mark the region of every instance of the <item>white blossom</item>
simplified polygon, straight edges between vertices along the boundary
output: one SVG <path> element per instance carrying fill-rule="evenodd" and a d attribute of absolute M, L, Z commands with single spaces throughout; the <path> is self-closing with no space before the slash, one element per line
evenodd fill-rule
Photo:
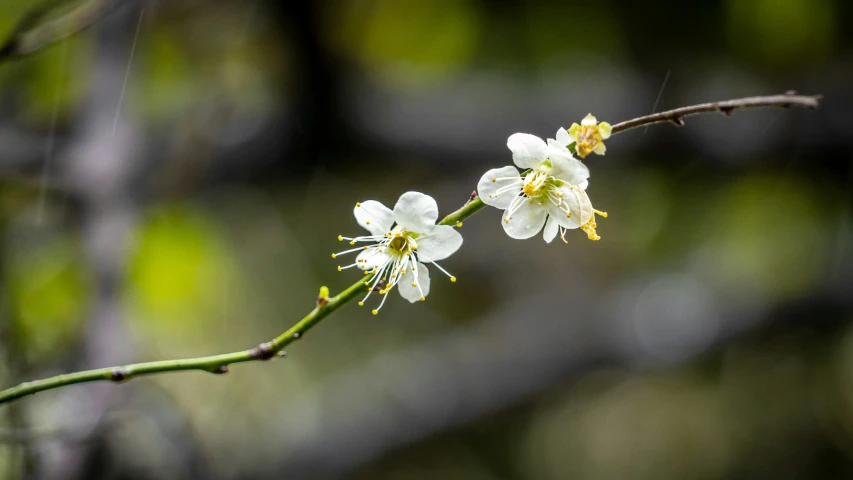
<path fill-rule="evenodd" d="M 508 138 L 507 145 L 512 152 L 515 165 L 527 171 L 521 175 L 516 167 L 508 166 L 487 171 L 478 183 L 478 194 L 484 203 L 504 210 L 502 222 L 504 230 L 511 238 L 524 239 L 532 237 L 544 228 L 544 240 L 550 243 L 560 232 L 562 239 L 567 230 L 580 228 L 588 232 L 589 238 L 597 240 L 593 217 L 596 212 L 606 217 L 606 213 L 594 210 L 586 191 L 588 183 L 589 171 L 585 165 L 574 157 L 566 147 L 571 136 L 562 127 L 557 133 L 557 140 L 548 139 L 547 143 L 535 135 L 516 133 Z"/>
<path fill-rule="evenodd" d="M 346 253 L 360 252 L 353 264 L 338 268 L 338 270 L 357 268 L 363 271 L 365 275 L 373 275 L 364 283 L 370 290 L 358 305 L 362 306 L 374 290 L 383 296 L 396 286 L 402 297 L 411 302 L 424 301 L 430 290 L 430 278 L 426 264 L 432 264 L 453 281 L 457 279 L 435 262 L 447 258 L 459 249 L 464 239 L 452 226 L 436 225 L 438 218 L 438 208 L 434 199 L 426 194 L 411 191 L 401 195 L 393 210 L 374 200 L 357 203 L 353 211 L 357 222 L 371 234 L 355 237 L 338 237 L 339 241 L 348 240 L 351 245 L 363 242 L 369 244 L 333 254 L 333 258 Z M 384 296 L 378 308 L 373 310 L 376 315 L 388 296 Z"/>

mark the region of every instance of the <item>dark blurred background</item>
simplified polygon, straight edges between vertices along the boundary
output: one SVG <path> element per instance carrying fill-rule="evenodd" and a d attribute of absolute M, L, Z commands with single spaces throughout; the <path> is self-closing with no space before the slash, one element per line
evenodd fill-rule
<path fill-rule="evenodd" d="M 853 474 L 853 221 L 853 2 L 838 0 L 615 1 L 355 0 L 346 1 L 164 0 L 125 2 L 90 29 L 29 56 L 0 64 L 0 378 L 1 386 L 85 368 L 247 349 L 282 332 L 312 308 L 320 284 L 339 292 L 356 278 L 336 271 L 337 236 L 360 232 L 351 214 L 354 202 L 373 198 L 391 206 L 403 191 L 431 193 L 445 214 L 464 204 L 483 171 L 512 163 L 505 139 L 516 131 L 548 136 L 590 113 L 613 123 L 649 113 L 700 102 L 794 90 L 825 95 L 820 111 L 768 109 L 689 118 L 684 129 L 660 124 L 613 137 L 605 157 L 588 157 L 593 204 L 611 215 L 599 222 L 599 243 L 571 231 L 567 243 L 511 240 L 501 230 L 498 210 L 487 209 L 465 222 L 463 249 L 443 263 L 460 282 L 435 281 L 426 303 L 411 305 L 393 294 L 378 317 L 352 304 L 322 323 L 279 360 L 234 366 L 226 377 L 192 373 L 148 377 L 124 385 L 92 384 L 46 392 L 0 408 L 0 478 L 137 479 L 341 478 L 364 479 L 741 479 L 850 478 Z M 0 37 L 8 33 L 34 2 L 0 1 Z"/>

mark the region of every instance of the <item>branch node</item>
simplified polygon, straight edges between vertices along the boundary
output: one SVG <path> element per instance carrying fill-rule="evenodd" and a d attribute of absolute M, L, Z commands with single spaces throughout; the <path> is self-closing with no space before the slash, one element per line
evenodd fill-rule
<path fill-rule="evenodd" d="M 110 378 L 109 376 L 110 381 L 118 383 L 122 382 L 128 378 L 128 374 L 123 368 L 119 367 L 114 367 L 110 373 Z"/>
<path fill-rule="evenodd" d="M 477 199 L 478 197 L 478 193 L 475 189 L 470 195 L 467 203 L 469 203 Z"/>
<path fill-rule="evenodd" d="M 270 342 L 266 342 L 260 344 L 256 347 L 252 349 L 249 353 L 250 358 L 261 360 L 268 360 L 274 356 L 275 354 L 272 343 Z"/>
<path fill-rule="evenodd" d="M 284 350 L 282 350 L 277 353 L 277 356 L 282 357 L 287 357 L 287 352 Z"/>
<path fill-rule="evenodd" d="M 219 375 L 228 373 L 229 369 L 227 365 L 221 365 L 211 370 L 211 373 Z"/>
<path fill-rule="evenodd" d="M 675 117 L 669 120 L 669 121 L 675 125 L 680 127 L 685 125 L 683 118 L 679 117 Z"/>
<path fill-rule="evenodd" d="M 292 336 L 294 339 L 298 339 L 301 338 L 302 334 L 299 332 L 294 332 Z"/>
<path fill-rule="evenodd" d="M 727 116 L 731 116 L 734 109 L 733 107 L 720 107 L 720 112 Z"/>

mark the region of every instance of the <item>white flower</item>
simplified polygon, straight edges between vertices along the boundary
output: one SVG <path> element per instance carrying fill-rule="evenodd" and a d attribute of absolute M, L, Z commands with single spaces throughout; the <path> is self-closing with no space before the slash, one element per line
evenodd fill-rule
<path fill-rule="evenodd" d="M 534 236 L 544 227 L 544 239 L 550 243 L 559 232 L 565 241 L 564 235 L 567 229 L 583 228 L 589 234 L 586 227 L 593 229 L 590 239 L 599 239 L 594 233 L 594 213 L 602 213 L 593 209 L 585 190 L 588 184 L 589 171 L 583 163 L 573 157 L 565 145 L 569 142 L 569 134 L 563 127 L 556 133 L 557 140 L 549 139 L 547 143 L 533 135 L 517 133 L 509 137 L 507 145 L 513 153 L 513 161 L 520 168 L 530 170 L 521 175 L 513 165 L 487 171 L 478 183 L 478 194 L 484 203 L 504 210 L 502 225 L 511 238 L 524 239 Z"/>
<path fill-rule="evenodd" d="M 371 234 L 352 238 L 339 236 L 338 241 L 349 240 L 352 246 L 362 241 L 370 244 L 334 254 L 333 258 L 343 254 L 359 251 L 356 262 L 344 267 L 338 266 L 339 271 L 357 266 L 366 275 L 374 275 L 365 284 L 370 290 L 360 303 L 361 307 L 373 291 L 377 290 L 380 295 L 384 295 L 397 285 L 402 297 L 411 302 L 424 301 L 430 290 L 430 277 L 425 264 L 432 263 L 454 283 L 456 279 L 435 262 L 447 258 L 459 249 L 464 239 L 452 226 L 437 225 L 438 208 L 434 198 L 419 192 L 409 192 L 402 194 L 392 210 L 373 200 L 357 203 L 354 212 L 357 222 Z M 371 312 L 376 315 L 387 297 L 383 297 L 379 307 Z"/>

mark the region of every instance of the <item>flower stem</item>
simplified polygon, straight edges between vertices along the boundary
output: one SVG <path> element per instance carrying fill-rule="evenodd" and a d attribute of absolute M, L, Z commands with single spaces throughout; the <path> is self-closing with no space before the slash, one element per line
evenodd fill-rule
<path fill-rule="evenodd" d="M 123 382 L 140 376 L 171 372 L 195 370 L 216 374 L 227 374 L 229 364 L 268 360 L 281 355 L 284 348 L 304 336 L 306 332 L 332 313 L 357 296 L 364 292 L 365 282 L 371 280 L 371 275 L 360 279 L 335 297 L 318 299 L 317 306 L 294 326 L 274 339 L 248 350 L 210 356 L 182 359 L 139 363 L 77 372 L 24 383 L 0 392 L 0 405 L 22 397 L 44 391 L 75 384 L 102 381 Z M 611 133 L 619 133 L 630 129 L 661 122 L 668 122 L 683 125 L 683 117 L 700 113 L 721 112 L 728 115 L 735 109 L 761 107 L 794 107 L 817 108 L 820 96 L 799 96 L 792 94 L 753 97 L 689 106 L 641 117 L 614 125 Z M 474 195 L 469 202 L 440 221 L 440 225 L 455 225 L 476 213 L 486 205 Z"/>

